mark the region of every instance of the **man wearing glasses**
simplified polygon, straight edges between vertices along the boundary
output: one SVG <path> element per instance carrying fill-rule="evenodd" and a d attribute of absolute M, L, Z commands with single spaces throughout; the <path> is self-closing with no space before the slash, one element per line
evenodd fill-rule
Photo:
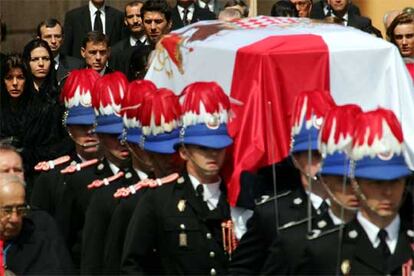
<path fill-rule="evenodd" d="M 4 269 L 17 275 L 38 274 L 59 274 L 72 272 L 72 262 L 62 239 L 52 218 L 44 212 L 36 210 L 29 213 L 30 209 L 25 200 L 25 184 L 23 178 L 21 156 L 10 146 L 0 144 L 0 236 L 0 240 L 3 241 L 3 245 L 0 249 L 3 256 L 3 263 Z M 6 161 L 12 157 L 10 166 L 6 167 Z"/>

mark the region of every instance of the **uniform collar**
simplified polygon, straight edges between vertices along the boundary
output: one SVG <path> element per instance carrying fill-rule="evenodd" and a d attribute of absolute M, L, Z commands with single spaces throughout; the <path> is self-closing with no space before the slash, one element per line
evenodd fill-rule
<path fill-rule="evenodd" d="M 190 180 L 195 191 L 197 187 L 197 186 L 201 184 L 202 184 L 204 189 L 203 195 L 203 199 L 207 202 L 210 209 L 213 209 L 217 207 L 220 197 L 221 192 L 220 187 L 221 180 L 220 178 L 218 182 L 213 183 L 205 184 L 200 183 L 200 181 L 192 175 L 188 174 Z"/>
<path fill-rule="evenodd" d="M 329 207 L 328 212 L 328 213 L 330 217 L 331 218 L 334 225 L 339 225 L 344 224 L 344 221 L 335 215 Z"/>
<path fill-rule="evenodd" d="M 118 173 L 120 170 L 120 168 L 118 167 L 113 163 L 108 160 L 107 161 L 109 166 L 111 170 L 114 175 Z"/>
<path fill-rule="evenodd" d="M 379 246 L 380 242 L 378 235 L 380 228 L 371 222 L 362 215 L 359 211 L 356 218 L 366 233 L 373 247 L 376 248 Z M 386 240 L 388 246 L 391 252 L 394 253 L 397 244 L 400 226 L 401 221 L 398 214 L 389 225 L 385 229 L 387 232 L 388 236 Z"/>
<path fill-rule="evenodd" d="M 315 210 L 318 210 L 323 202 L 324 200 L 324 199 L 317 195 L 311 192 L 306 191 L 307 195 L 308 195 L 313 207 L 314 207 Z"/>
<path fill-rule="evenodd" d="M 140 179 L 141 180 L 147 179 L 148 178 L 148 174 L 147 174 L 144 172 L 140 170 L 134 168 L 134 170 Z"/>

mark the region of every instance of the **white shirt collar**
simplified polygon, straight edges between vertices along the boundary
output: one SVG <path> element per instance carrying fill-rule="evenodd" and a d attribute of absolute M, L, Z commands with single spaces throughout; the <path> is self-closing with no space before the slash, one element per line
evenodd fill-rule
<path fill-rule="evenodd" d="M 206 5 L 210 11 L 213 12 L 214 12 L 214 0 L 211 0 L 207 5 L 204 1 L 198 0 L 198 4 L 200 8 L 206 8 Z"/>
<path fill-rule="evenodd" d="M 55 70 L 57 70 L 59 66 L 59 62 L 60 54 L 58 53 L 55 57 L 54 59 L 55 63 Z"/>
<path fill-rule="evenodd" d="M 135 172 L 136 172 L 140 179 L 141 180 L 147 179 L 148 177 L 148 175 L 144 172 L 140 170 L 134 168 Z"/>
<path fill-rule="evenodd" d="M 334 214 L 330 208 L 328 209 L 328 213 L 330 217 L 331 218 L 334 225 L 340 225 L 344 223 L 344 221 L 342 220 Z"/>
<path fill-rule="evenodd" d="M 94 22 L 96 14 L 95 14 L 98 9 L 93 5 L 91 1 L 89 1 L 88 7 L 89 5 L 90 16 L 92 29 L 93 31 L 94 23 Z M 102 15 L 101 14 L 101 19 L 103 27 L 103 33 L 106 34 L 105 19 L 106 21 L 105 12 L 105 5 L 104 5 L 99 9 Z"/>
<path fill-rule="evenodd" d="M 130 45 L 132 46 L 136 46 L 136 44 L 138 40 L 143 44 L 147 45 L 147 40 L 146 35 L 143 35 L 138 39 L 132 36 L 130 36 Z"/>
<path fill-rule="evenodd" d="M 191 22 L 193 17 L 194 10 L 195 8 L 194 9 L 194 4 L 192 4 L 186 9 L 188 9 L 188 13 L 187 17 L 189 22 Z M 183 15 L 184 8 L 179 5 L 177 5 L 178 11 L 181 19 L 183 19 L 183 17 L 184 13 Z"/>
<path fill-rule="evenodd" d="M 308 194 L 313 207 L 314 207 L 316 211 L 317 210 L 319 209 L 324 200 L 324 199 L 317 195 L 313 193 L 309 193 L 309 191 L 306 191 L 307 195 Z"/>
<path fill-rule="evenodd" d="M 77 154 L 77 157 L 81 160 L 81 164 L 82 163 L 86 161 L 88 161 L 79 154 Z"/>
<path fill-rule="evenodd" d="M 107 161 L 108 163 L 110 168 L 114 175 L 118 173 L 120 169 L 119 167 L 118 167 L 114 164 L 108 160 Z"/>
<path fill-rule="evenodd" d="M 189 177 L 195 191 L 199 184 L 202 184 L 203 186 L 204 189 L 203 196 L 204 201 L 206 201 L 208 206 L 210 210 L 212 210 L 216 208 L 218 204 L 221 192 L 220 187 L 221 180 L 220 178 L 218 182 L 206 184 L 199 183 L 201 182 L 198 179 L 193 176 L 189 174 Z"/>
<path fill-rule="evenodd" d="M 366 233 L 370 241 L 374 248 L 378 247 L 380 243 L 378 236 L 378 232 L 380 231 L 380 228 L 371 222 L 362 215 L 359 211 L 356 218 Z M 388 235 L 386 241 L 391 253 L 394 254 L 397 244 L 400 226 L 400 217 L 398 214 L 389 225 L 385 229 Z"/>

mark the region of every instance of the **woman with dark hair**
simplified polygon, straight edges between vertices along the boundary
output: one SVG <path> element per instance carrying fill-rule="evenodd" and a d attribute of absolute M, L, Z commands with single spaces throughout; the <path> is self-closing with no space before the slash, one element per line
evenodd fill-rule
<path fill-rule="evenodd" d="M 63 129 L 60 122 L 60 108 L 57 104 L 50 101 L 46 101 L 31 90 L 30 75 L 24 62 L 20 55 L 13 54 L 6 57 L 2 65 L 1 71 L 0 94 L 0 140 L 6 140 L 20 151 L 23 158 L 25 173 L 30 186 L 30 180 L 34 172 L 34 166 L 40 161 L 55 158 L 67 149 L 62 145 Z"/>
<path fill-rule="evenodd" d="M 271 9 L 271 16 L 278 17 L 298 17 L 299 15 L 295 5 L 292 2 L 288 1 L 280 1 L 280 0 L 273 4 L 273 5 Z"/>
<path fill-rule="evenodd" d="M 58 98 L 58 91 L 55 74 L 54 65 L 54 61 L 52 52 L 47 42 L 43 40 L 39 39 L 34 39 L 29 42 L 24 48 L 23 53 L 23 58 L 26 65 L 29 70 L 29 86 L 31 90 L 35 92 L 39 92 L 39 95 L 43 97 L 46 95 L 55 100 L 59 99 Z"/>

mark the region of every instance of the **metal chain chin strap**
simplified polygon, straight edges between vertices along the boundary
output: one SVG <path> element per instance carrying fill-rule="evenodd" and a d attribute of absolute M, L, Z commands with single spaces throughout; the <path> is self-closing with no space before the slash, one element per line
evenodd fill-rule
<path fill-rule="evenodd" d="M 294 165 L 299 171 L 301 174 L 315 182 L 319 181 L 319 176 L 317 175 L 312 176 L 308 173 L 304 171 L 304 170 L 300 165 L 298 161 L 296 159 L 293 154 L 290 154 L 292 160 Z"/>
<path fill-rule="evenodd" d="M 318 179 L 323 186 L 326 191 L 329 195 L 329 197 L 333 199 L 336 203 L 346 210 L 351 211 L 356 211 L 360 208 L 355 208 L 347 206 L 342 202 L 333 194 L 331 190 L 326 183 L 321 175 L 319 175 Z"/>
<path fill-rule="evenodd" d="M 62 120 L 62 124 L 63 126 L 74 143 L 84 148 L 86 147 L 90 147 L 97 146 L 100 144 L 99 142 L 90 144 L 83 144 L 77 141 L 76 139 L 72 134 L 67 125 L 68 111 L 69 110 L 66 110 L 63 115 Z M 89 131 L 88 134 L 93 133 L 95 133 L 96 127 L 97 126 L 96 122 L 94 122 L 92 130 Z"/>

